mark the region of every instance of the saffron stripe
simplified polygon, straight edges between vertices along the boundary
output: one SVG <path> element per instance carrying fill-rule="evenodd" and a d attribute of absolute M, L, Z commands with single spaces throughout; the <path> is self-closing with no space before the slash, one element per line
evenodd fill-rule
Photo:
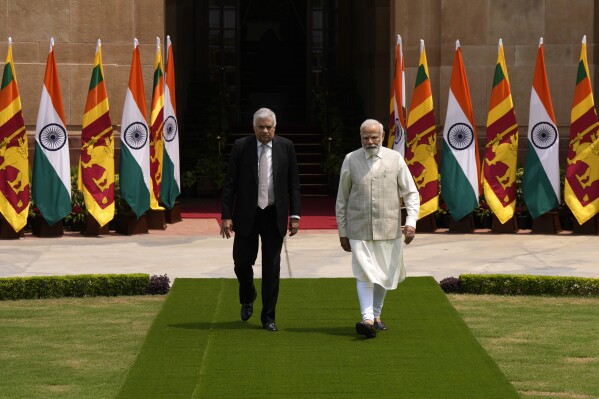
<path fill-rule="evenodd" d="M 504 101 L 500 103 L 495 107 L 490 109 L 487 120 L 487 127 L 493 125 L 497 120 L 501 119 L 505 115 L 513 112 L 513 103 L 511 97 L 506 97 Z"/>
<path fill-rule="evenodd" d="M 107 99 L 107 93 L 103 82 L 102 82 L 94 88 L 88 92 L 84 113 L 88 112 L 99 104 Z"/>
<path fill-rule="evenodd" d="M 20 97 L 18 97 L 14 99 L 11 104 L 5 108 L 3 108 L 0 112 L 0 124 L 4 124 L 5 123 L 16 115 L 16 114 L 21 113 L 22 109 L 20 99 Z M 1 92 L 0 95 L 1 97 Z"/>
<path fill-rule="evenodd" d="M 106 98 L 94 108 L 88 112 L 84 114 L 83 121 L 83 126 L 86 126 L 92 123 L 103 115 L 107 114 L 109 111 L 108 103 L 108 99 Z"/>

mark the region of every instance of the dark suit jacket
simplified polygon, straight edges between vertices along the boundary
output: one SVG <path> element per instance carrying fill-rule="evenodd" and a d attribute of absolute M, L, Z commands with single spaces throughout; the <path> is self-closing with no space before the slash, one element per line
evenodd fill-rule
<path fill-rule="evenodd" d="M 258 193 L 258 170 L 257 141 L 254 134 L 235 141 L 229 160 L 228 172 L 223 185 L 222 219 L 232 219 L 235 233 L 244 236 L 250 235 L 256 212 Z M 288 219 L 290 215 L 300 216 L 300 188 L 297 161 L 293 144 L 290 140 L 274 135 L 272 142 L 272 157 L 273 179 L 278 231 L 281 237 L 286 235 Z"/>

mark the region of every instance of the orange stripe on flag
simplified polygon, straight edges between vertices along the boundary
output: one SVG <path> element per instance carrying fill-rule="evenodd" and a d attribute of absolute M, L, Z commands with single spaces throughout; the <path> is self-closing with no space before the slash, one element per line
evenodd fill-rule
<path fill-rule="evenodd" d="M 100 103 L 107 98 L 106 88 L 105 87 L 104 82 L 100 82 L 99 84 L 95 86 L 92 90 L 88 91 L 88 95 L 87 100 L 85 107 L 84 113 L 88 112 Z"/>
<path fill-rule="evenodd" d="M 538 50 L 537 62 L 533 79 L 533 86 L 539 98 L 543 104 L 549 115 L 551 119 L 554 124 L 556 123 L 548 86 L 545 66 L 544 55 L 544 49 L 542 44 Z"/>
<path fill-rule="evenodd" d="M 133 57 L 130 76 L 129 79 L 129 90 L 131 91 L 133 98 L 144 118 L 147 120 L 147 113 L 145 103 L 145 94 L 143 82 L 143 77 L 141 73 L 141 64 L 140 57 L 139 48 L 140 47 L 136 46 L 133 53 Z"/>
<path fill-rule="evenodd" d="M 9 106 L 19 95 L 17 88 L 16 81 L 12 80 L 6 87 L 2 89 L 2 94 L 0 97 L 0 110 L 2 110 Z"/>
<path fill-rule="evenodd" d="M 45 87 L 49 94 L 54 108 L 61 120 L 64 125 L 66 125 L 66 122 L 64 110 L 61 98 L 61 93 L 57 70 L 56 65 L 56 61 L 54 55 L 54 48 L 53 45 L 49 54 L 45 73 L 44 82 Z"/>

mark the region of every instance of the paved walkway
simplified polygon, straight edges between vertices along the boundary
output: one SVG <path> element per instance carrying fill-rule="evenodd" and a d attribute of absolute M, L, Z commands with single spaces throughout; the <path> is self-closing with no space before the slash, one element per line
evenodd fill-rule
<path fill-rule="evenodd" d="M 132 273 L 167 274 L 172 280 L 177 277 L 234 278 L 232 263 L 232 239 L 226 240 L 220 237 L 217 219 L 186 219 L 179 223 L 168 225 L 166 230 L 151 230 L 149 234 L 130 236 L 114 234 L 98 237 L 85 237 L 77 233 L 67 233 L 61 238 L 40 238 L 27 235 L 22 240 L 0 240 L 0 277 L 94 273 Z M 489 233 L 455 234 L 437 232 L 418 234 L 413 242 L 405 248 L 404 255 L 408 276 L 430 275 L 439 280 L 464 273 L 502 273 L 599 277 L 599 236 L 513 234 L 498 235 Z M 295 237 L 287 237 L 282 254 L 282 278 L 351 277 L 351 255 L 340 248 L 336 230 L 301 230 Z M 256 276 L 261 276 L 257 259 Z"/>

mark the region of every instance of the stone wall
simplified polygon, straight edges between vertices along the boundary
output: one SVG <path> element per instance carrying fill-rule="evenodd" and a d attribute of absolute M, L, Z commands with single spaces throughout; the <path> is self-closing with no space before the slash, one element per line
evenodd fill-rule
<path fill-rule="evenodd" d="M 520 137 L 520 160 L 523 161 L 528 126 L 529 102 L 539 38 L 544 37 L 545 59 L 553 105 L 561 140 L 560 144 L 563 164 L 569 136 L 570 114 L 583 35 L 587 35 L 587 50 L 591 79 L 596 93 L 598 84 L 595 63 L 597 2 L 593 0 L 496 0 L 391 0 L 391 31 L 387 63 L 392 67 L 394 60 L 395 33 L 402 35 L 406 71 L 406 93 L 408 108 L 411 100 L 419 58 L 419 41 L 424 38 L 434 99 L 436 123 L 440 126 L 444 124 L 456 39 L 460 40 L 465 67 L 469 82 L 480 145 L 484 145 L 485 131 L 489 100 L 497 57 L 498 39 L 503 39 L 506 61 Z M 442 141 L 442 126 L 438 133 Z"/>
<path fill-rule="evenodd" d="M 3 68 L 6 57 L 9 35 L 13 41 L 13 55 L 25 121 L 30 137 L 30 149 L 33 139 L 50 39 L 55 38 L 55 51 L 71 151 L 71 163 L 76 164 L 78 160 L 82 119 L 93 65 L 97 38 L 102 39 L 102 51 L 105 80 L 108 92 L 111 118 L 113 125 L 120 125 L 123 105 L 128 82 L 133 46 L 133 40 L 136 36 L 140 43 L 140 51 L 149 116 L 155 54 L 156 36 L 164 43 L 164 0 L 158 0 L 0 0 L 0 63 Z M 34 158 L 30 151 L 30 161 Z"/>

